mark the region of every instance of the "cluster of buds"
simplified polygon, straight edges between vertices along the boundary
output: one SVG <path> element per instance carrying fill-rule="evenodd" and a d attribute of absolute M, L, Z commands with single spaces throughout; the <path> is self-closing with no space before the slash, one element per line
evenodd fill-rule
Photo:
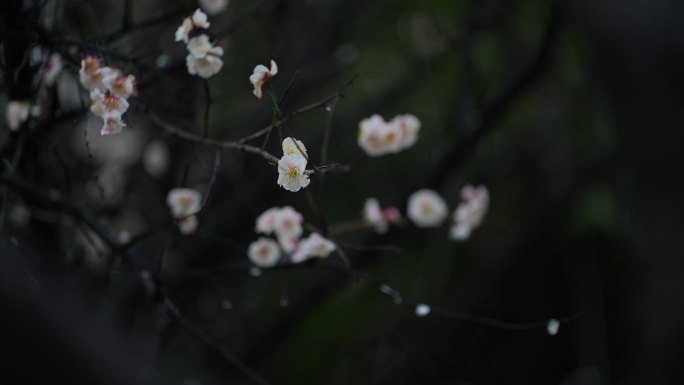
<path fill-rule="evenodd" d="M 170 207 L 172 216 L 178 221 L 179 230 L 182 234 L 186 235 L 194 233 L 198 226 L 198 219 L 196 215 L 200 210 L 202 205 L 201 201 L 202 197 L 200 192 L 191 188 L 175 188 L 170 190 L 167 196 L 167 205 Z"/>
<path fill-rule="evenodd" d="M 280 186 L 289 191 L 296 192 L 308 186 L 310 182 L 306 169 L 308 157 L 306 149 L 302 142 L 291 137 L 284 139 L 282 144 L 283 154 L 282 158 L 278 162 L 278 172 L 279 174 L 277 182 Z"/>
<path fill-rule="evenodd" d="M 192 15 L 185 18 L 175 33 L 175 40 L 184 42 L 189 53 L 186 57 L 186 64 L 189 75 L 197 75 L 205 79 L 214 75 L 219 72 L 223 65 L 222 57 L 224 53 L 223 48 L 215 46 L 210 40 L 208 35 L 204 33 L 210 26 L 207 15 L 198 8 Z"/>
<path fill-rule="evenodd" d="M 303 231 L 302 225 L 303 216 L 291 207 L 274 207 L 267 210 L 258 217 L 256 221 L 255 231 L 260 234 L 276 236 L 277 241 L 267 237 L 261 237 L 250 245 L 248 249 L 248 258 L 257 266 L 264 268 L 273 267 L 280 261 L 283 255 L 288 255 L 291 263 L 300 263 L 314 257 L 323 258 L 327 257 L 337 248 L 334 243 L 317 233 L 312 233 L 307 237 L 302 239 Z"/>
<path fill-rule="evenodd" d="M 375 198 L 368 198 L 364 204 L 363 215 L 364 222 L 374 227 L 375 231 L 382 234 L 387 232 L 390 224 L 398 224 L 401 220 L 401 215 L 398 209 L 394 207 L 381 208 L 379 201 Z"/>
<path fill-rule="evenodd" d="M 397 115 L 390 121 L 385 121 L 383 117 L 377 114 L 365 119 L 359 123 L 358 141 L 359 146 L 370 156 L 375 157 L 393 153 L 397 153 L 414 145 L 417 140 L 421 125 L 417 117 L 411 114 Z"/>
<path fill-rule="evenodd" d="M 481 185 L 477 187 L 467 185 L 461 191 L 462 202 L 457 207 L 453 214 L 453 224 L 450 233 L 451 240 L 464 240 L 468 238 L 473 230 L 481 224 L 487 212 L 489 204 L 489 194 L 487 188 Z"/>
<path fill-rule="evenodd" d="M 129 107 L 128 98 L 137 94 L 135 82 L 135 77 L 131 75 L 124 76 L 118 69 L 107 66 L 101 66 L 100 59 L 87 55 L 81 62 L 81 67 L 79 73 L 79 78 L 82 85 L 90 91 L 91 104 L 90 109 L 97 116 L 103 119 L 104 123 L 101 131 L 101 135 L 108 135 L 119 134 L 125 126 L 122 117 Z"/>

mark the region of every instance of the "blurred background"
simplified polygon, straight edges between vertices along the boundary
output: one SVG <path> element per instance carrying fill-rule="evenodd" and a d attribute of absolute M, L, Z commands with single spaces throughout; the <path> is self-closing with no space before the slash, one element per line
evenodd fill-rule
<path fill-rule="evenodd" d="M 225 9 L 209 15 L 211 39 L 225 49 L 223 69 L 206 82 L 186 72 L 184 44 L 173 41 L 176 27 L 200 5 L 194 1 L 112 0 L 5 1 L 1 6 L 2 81 L 0 103 L 26 98 L 40 107 L 19 131 L 0 128 L 0 154 L 2 158 L 0 243 L 1 383 L 200 384 L 675 384 L 684 382 L 684 278 L 682 152 L 684 40 L 684 3 L 671 1 L 405 0 L 230 0 Z M 316 228 L 359 220 L 365 199 L 372 196 L 405 212 L 407 196 L 422 187 L 438 190 L 453 211 L 459 201 L 460 188 L 469 183 L 487 185 L 492 200 L 484 222 L 465 243 L 450 241 L 447 226 L 423 230 L 406 223 L 380 236 L 367 227 L 334 236 L 351 263 L 341 270 L 339 258 L 255 272 L 246 259 L 256 217 L 270 207 L 292 205 Z M 252 154 L 224 149 L 214 174 L 215 147 L 183 140 L 165 131 L 159 119 L 202 136 L 205 108 L 209 105 L 208 138 L 237 141 L 273 122 L 272 103 L 254 98 L 248 79 L 255 65 L 274 60 L 280 68 L 271 85 L 286 116 L 294 113 L 282 129 L 306 143 L 311 159 L 320 160 L 325 125 L 332 127 L 327 161 L 350 166 L 349 171 L 313 176 L 309 194 L 288 192 L 277 186 L 275 166 Z M 86 53 L 137 77 L 139 95 L 132 98 L 122 135 L 100 137 L 100 124 L 87 109 L 87 93 L 78 82 L 79 62 Z M 387 118 L 412 112 L 423 124 L 417 145 L 398 154 L 369 159 L 357 145 L 358 121 L 377 113 Z M 166 192 L 178 186 L 194 187 L 209 197 L 195 234 L 179 235 L 166 204 Z M 65 66 L 52 86 L 36 80 L 51 53 L 59 53 Z M 414 303 L 429 303 L 434 312 L 423 318 L 415 315 Z M 406 301 L 396 305 L 380 284 L 398 290 Z M 506 321 L 504 327 L 469 319 L 462 314 Z M 546 320 L 562 319 L 557 335 L 546 333 Z M 274 134 L 264 148 L 279 157 L 280 144 Z M 313 103 L 321 104 L 304 114 L 295 111 Z M 261 147 L 262 136 L 248 143 Z M 518 330 L 511 325 L 538 325 Z"/>

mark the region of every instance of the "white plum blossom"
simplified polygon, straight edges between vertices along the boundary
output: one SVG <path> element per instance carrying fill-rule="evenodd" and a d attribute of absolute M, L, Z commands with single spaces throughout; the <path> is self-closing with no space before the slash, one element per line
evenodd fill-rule
<path fill-rule="evenodd" d="M 312 233 L 310 236 L 300 241 L 296 251 L 291 255 L 291 263 L 300 263 L 314 257 L 323 258 L 327 258 L 336 248 L 336 244 L 317 233 Z"/>
<path fill-rule="evenodd" d="M 301 141 L 291 137 L 288 137 L 283 140 L 282 147 L 284 155 L 299 155 L 308 156 L 306 148 Z"/>
<path fill-rule="evenodd" d="M 222 12 L 227 8 L 229 4 L 229 0 L 199 0 L 199 5 L 207 14 L 211 15 L 215 15 Z"/>
<path fill-rule="evenodd" d="M 278 170 L 279 176 L 277 181 L 278 185 L 291 192 L 296 192 L 303 188 L 307 187 L 310 183 L 309 177 L 305 172 L 307 161 L 302 155 L 285 155 L 278 161 Z"/>
<path fill-rule="evenodd" d="M 295 251 L 299 243 L 299 239 L 297 238 L 292 238 L 282 237 L 278 236 L 277 238 L 280 245 L 282 249 L 286 254 L 290 254 Z"/>
<path fill-rule="evenodd" d="M 10 130 L 15 131 L 19 129 L 28 119 L 30 112 L 31 108 L 31 104 L 27 101 L 22 101 L 14 100 L 7 103 L 5 115 L 6 123 Z"/>
<path fill-rule="evenodd" d="M 265 66 L 260 64 L 255 67 L 252 74 L 249 78 L 254 87 L 253 93 L 257 98 L 262 99 L 262 86 L 267 83 L 270 79 L 278 73 L 278 68 L 276 62 L 273 60 L 270 61 L 271 67 L 270 69 Z"/>
<path fill-rule="evenodd" d="M 196 215 L 192 215 L 180 219 L 178 223 L 179 231 L 184 235 L 188 235 L 194 233 L 198 227 L 199 222 Z"/>
<path fill-rule="evenodd" d="M 256 265 L 263 268 L 267 268 L 275 266 L 281 258 L 281 253 L 277 243 L 271 239 L 262 237 L 249 245 L 248 252 L 248 258 Z"/>
<path fill-rule="evenodd" d="M 100 132 L 102 136 L 120 134 L 122 130 L 126 125 L 122 120 L 122 115 L 120 111 L 116 110 L 112 110 L 105 113 L 103 117 L 103 126 Z"/>
<path fill-rule="evenodd" d="M 45 65 L 44 72 L 44 81 L 47 86 L 52 86 L 55 82 L 58 76 L 61 72 L 63 68 L 63 64 L 62 59 L 60 54 L 56 53 L 52 53 L 49 58 Z"/>
<path fill-rule="evenodd" d="M 421 123 L 419 119 L 415 116 L 411 114 L 405 114 L 401 115 L 397 115 L 392 119 L 391 124 L 398 125 L 402 132 L 402 141 L 401 145 L 402 149 L 406 149 L 414 145 L 418 138 L 418 134 L 421 127 Z"/>
<path fill-rule="evenodd" d="M 374 227 L 377 233 L 386 233 L 389 227 L 389 224 L 395 224 L 399 222 L 401 218 L 401 215 L 397 209 L 393 207 L 382 209 L 377 199 L 373 198 L 368 198 L 364 203 L 363 217 L 364 221 Z"/>
<path fill-rule="evenodd" d="M 183 218 L 197 214 L 201 207 L 201 195 L 199 191 L 191 188 L 175 188 L 170 190 L 167 196 L 167 203 L 170 208 L 174 218 Z"/>
<path fill-rule="evenodd" d="M 433 190 L 426 189 L 422 189 L 415 192 L 409 197 L 408 204 L 407 215 L 416 226 L 421 227 L 439 227 L 448 215 L 448 208 L 445 202 L 441 196 Z"/>
<path fill-rule="evenodd" d="M 207 16 L 202 10 L 198 8 L 195 11 L 192 16 L 185 17 L 181 25 L 177 30 L 175 34 L 175 41 L 182 41 L 187 44 L 189 39 L 189 33 L 197 29 L 208 29 L 210 26 Z"/>
<path fill-rule="evenodd" d="M 450 231 L 450 238 L 454 240 L 465 240 L 470 237 L 471 232 L 481 224 L 488 210 L 489 202 L 489 194 L 487 188 L 483 186 L 474 187 L 470 185 L 466 185 L 461 191 L 462 202 L 458 206 L 453 214 L 454 223 Z"/>

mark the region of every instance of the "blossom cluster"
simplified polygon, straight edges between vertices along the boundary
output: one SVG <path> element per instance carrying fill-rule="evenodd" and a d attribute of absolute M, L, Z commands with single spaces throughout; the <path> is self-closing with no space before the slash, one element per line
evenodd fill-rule
<path fill-rule="evenodd" d="M 288 137 L 283 140 L 282 146 L 283 154 L 282 158 L 278 162 L 278 177 L 277 184 L 289 191 L 296 192 L 303 188 L 307 187 L 310 183 L 310 181 L 306 171 L 306 167 L 308 159 L 307 151 L 303 143 L 295 138 Z"/>
<path fill-rule="evenodd" d="M 101 130 L 101 135 L 108 135 L 119 134 L 125 126 L 122 117 L 129 107 L 128 98 L 137 94 L 134 75 L 128 75 L 124 76 L 119 69 L 107 66 L 102 66 L 99 59 L 88 54 L 81 62 L 81 67 L 79 71 L 79 78 L 82 85 L 90 91 L 91 104 L 90 109 L 95 115 L 103 119 L 104 123 Z"/>
<path fill-rule="evenodd" d="M 449 234 L 450 239 L 460 241 L 466 240 L 471 234 L 473 230 L 480 226 L 487 212 L 489 204 L 489 193 L 485 186 L 474 187 L 467 184 L 461 191 L 461 201 L 453 213 L 453 221 Z M 407 207 L 407 216 L 415 226 L 423 228 L 435 228 L 441 226 L 449 215 L 449 209 L 445 200 L 434 190 L 426 189 L 420 189 L 409 196 Z M 397 209 L 393 207 L 382 209 L 375 198 L 368 198 L 365 203 L 363 213 L 364 222 L 373 226 L 376 232 L 384 233 L 388 230 L 389 224 L 398 224 L 401 220 L 401 215 Z"/>
<path fill-rule="evenodd" d="M 281 259 L 282 255 L 288 255 L 291 263 L 300 263 L 315 257 L 322 258 L 328 257 L 337 248 L 334 243 L 317 233 L 312 233 L 307 237 L 302 239 L 303 232 L 302 223 L 304 217 L 290 206 L 274 207 L 267 210 L 257 217 L 255 231 L 260 234 L 276 236 L 277 241 L 267 237 L 261 237 L 250 245 L 248 249 L 248 258 L 257 266 L 266 268 L 275 266 Z"/>
<path fill-rule="evenodd" d="M 175 40 L 184 42 L 189 53 L 186 57 L 186 64 L 189 75 L 197 75 L 205 79 L 214 75 L 219 72 L 223 65 L 222 57 L 224 53 L 223 48 L 215 46 L 210 40 L 206 33 L 200 33 L 207 30 L 210 26 L 207 16 L 203 11 L 197 8 L 192 15 L 185 18 L 175 33 Z"/>
<path fill-rule="evenodd" d="M 182 234 L 187 235 L 195 232 L 198 226 L 198 219 L 196 215 L 201 210 L 201 201 L 202 197 L 200 192 L 191 188 L 175 188 L 170 190 L 167 196 L 167 205 L 170 207 L 172 216 L 178 220 L 179 229 Z"/>
<path fill-rule="evenodd" d="M 411 114 L 396 115 L 391 121 L 385 121 L 382 116 L 375 114 L 368 118 L 364 119 L 359 123 L 358 140 L 358 144 L 369 156 L 376 157 L 393 153 L 397 153 L 414 145 L 417 140 L 421 125 L 420 120 L 415 116 Z"/>

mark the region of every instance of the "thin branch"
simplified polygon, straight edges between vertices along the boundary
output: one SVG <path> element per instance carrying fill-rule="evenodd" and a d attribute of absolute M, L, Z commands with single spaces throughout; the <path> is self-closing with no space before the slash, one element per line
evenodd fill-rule
<path fill-rule="evenodd" d="M 211 146 L 222 148 L 247 152 L 260 156 L 273 164 L 277 164 L 279 159 L 266 151 L 254 146 L 249 145 L 238 142 L 228 141 L 222 141 L 210 138 L 205 138 L 199 135 L 181 129 L 171 124 L 166 122 L 154 113 L 150 111 L 149 115 L 152 122 L 170 134 L 189 141 Z"/>
<path fill-rule="evenodd" d="M 176 306 L 172 303 L 170 299 L 166 298 L 165 303 L 165 308 L 170 318 L 174 321 L 194 338 L 218 352 L 225 360 L 229 362 L 243 374 L 255 383 L 261 385 L 270 385 L 271 383 L 258 373 L 251 369 L 230 350 L 214 338 L 182 315 Z"/>

